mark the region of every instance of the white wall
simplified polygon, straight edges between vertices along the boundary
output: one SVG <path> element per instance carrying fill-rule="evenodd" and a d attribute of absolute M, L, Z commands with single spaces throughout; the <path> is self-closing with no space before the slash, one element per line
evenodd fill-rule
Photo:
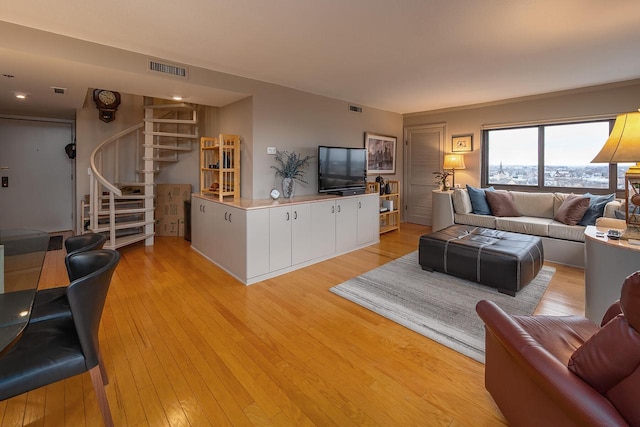
<path fill-rule="evenodd" d="M 620 113 L 635 111 L 640 107 L 640 80 L 630 82 L 601 86 L 572 91 L 568 91 L 487 105 L 438 111 L 408 114 L 404 115 L 404 127 L 435 123 L 446 123 L 447 134 L 445 138 L 446 152 L 451 151 L 451 136 L 461 134 L 473 134 L 473 152 L 465 155 L 466 170 L 456 172 L 456 183 L 463 185 L 468 184 L 476 186 L 480 184 L 481 148 L 481 129 L 482 125 L 561 120 L 592 116 L 609 115 L 613 117 Z"/>
<path fill-rule="evenodd" d="M 307 195 L 317 193 L 317 145 L 356 147 L 364 147 L 364 132 L 373 132 L 398 137 L 399 145 L 402 138 L 402 115 L 375 109 L 364 106 L 362 114 L 350 112 L 346 101 L 329 98 L 275 85 L 265 84 L 253 94 L 253 190 L 250 198 L 259 199 L 268 198 L 270 189 L 274 187 L 280 188 L 280 179 L 276 179 L 271 165 L 275 164 L 272 155 L 267 155 L 267 147 L 272 146 L 281 151 L 294 151 L 301 154 L 314 156 L 306 174 L 308 184 L 296 184 L 296 195 Z M 402 162 L 398 161 L 397 176 L 402 176 Z"/>

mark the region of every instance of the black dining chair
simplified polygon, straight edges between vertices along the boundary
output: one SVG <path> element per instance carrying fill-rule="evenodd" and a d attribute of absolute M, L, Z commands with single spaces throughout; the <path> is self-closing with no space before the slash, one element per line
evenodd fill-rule
<path fill-rule="evenodd" d="M 74 272 L 92 270 L 89 274 L 73 281 L 66 289 L 72 317 L 60 317 L 29 324 L 15 345 L 0 358 L 0 401 L 16 396 L 29 391 L 89 371 L 105 426 L 114 426 L 104 387 L 108 382 L 100 351 L 98 336 L 100 321 L 113 273 L 120 259 L 119 252 L 102 249 L 74 254 L 69 257 L 69 266 Z"/>
<path fill-rule="evenodd" d="M 61 286 L 37 291 L 34 301 L 29 322 L 33 323 L 57 317 L 70 317 L 71 314 L 66 294 L 67 286 Z M 66 239 L 64 243 L 67 254 L 65 257 L 65 264 L 70 282 L 80 277 L 79 274 L 85 275 L 86 271 L 78 271 L 74 273 L 70 268 L 69 263 L 69 259 L 71 255 L 78 253 L 92 250 L 101 249 L 106 241 L 106 236 L 98 233 L 87 233 L 82 235 L 72 236 Z"/>

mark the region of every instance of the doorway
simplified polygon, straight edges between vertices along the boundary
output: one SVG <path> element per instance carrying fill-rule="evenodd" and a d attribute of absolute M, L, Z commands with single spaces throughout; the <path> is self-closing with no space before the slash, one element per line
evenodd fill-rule
<path fill-rule="evenodd" d="M 416 126 L 405 128 L 405 136 L 406 146 L 404 162 L 405 166 L 405 217 L 407 222 L 430 226 L 432 225 L 432 191 L 438 189 L 433 172 L 442 170 L 442 154 L 444 146 L 445 124 L 436 124 L 432 125 Z"/>
<path fill-rule="evenodd" d="M 0 118 L 0 172 L 3 182 L 0 192 L 0 228 L 29 228 L 52 232 L 72 230 L 73 220 L 73 161 L 65 153 L 65 146 L 74 141 L 74 130 L 72 121 L 23 118 Z"/>

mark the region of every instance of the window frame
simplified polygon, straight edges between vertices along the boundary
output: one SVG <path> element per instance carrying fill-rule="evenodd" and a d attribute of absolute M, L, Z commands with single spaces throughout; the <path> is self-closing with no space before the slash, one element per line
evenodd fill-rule
<path fill-rule="evenodd" d="M 490 185 L 497 189 L 517 191 L 540 192 L 555 192 L 570 193 L 574 192 L 580 194 L 588 192 L 595 194 L 608 194 L 615 193 L 617 198 L 624 196 L 624 189 L 617 189 L 617 164 L 609 163 L 609 184 L 607 188 L 571 187 L 544 186 L 544 176 L 545 162 L 544 153 L 545 135 L 544 128 L 559 125 L 569 125 L 600 122 L 609 122 L 609 134 L 615 122 L 615 118 L 599 118 L 597 119 L 554 122 L 536 123 L 530 123 L 518 125 L 491 126 L 493 127 L 481 129 L 481 186 L 486 187 Z M 489 183 L 489 132 L 492 131 L 512 129 L 522 129 L 525 128 L 537 128 L 538 134 L 538 185 L 510 185 Z"/>

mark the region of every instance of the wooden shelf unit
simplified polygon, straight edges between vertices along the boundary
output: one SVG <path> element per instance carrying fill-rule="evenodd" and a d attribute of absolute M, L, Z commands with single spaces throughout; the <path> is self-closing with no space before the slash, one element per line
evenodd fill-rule
<path fill-rule="evenodd" d="M 240 197 L 240 139 L 239 135 L 221 134 L 217 137 L 201 137 L 200 142 L 200 193 L 212 195 L 222 201 L 226 197 L 232 197 L 235 199 Z"/>
<path fill-rule="evenodd" d="M 400 229 L 400 188 L 399 181 L 393 181 L 389 180 L 388 184 L 390 188 L 390 193 L 380 194 L 380 208 L 387 207 L 383 205 L 391 203 L 393 206 L 393 210 L 389 210 L 385 212 L 380 212 L 380 234 Z M 375 192 L 380 193 L 380 184 L 377 182 L 367 182 L 367 193 L 373 193 Z"/>

